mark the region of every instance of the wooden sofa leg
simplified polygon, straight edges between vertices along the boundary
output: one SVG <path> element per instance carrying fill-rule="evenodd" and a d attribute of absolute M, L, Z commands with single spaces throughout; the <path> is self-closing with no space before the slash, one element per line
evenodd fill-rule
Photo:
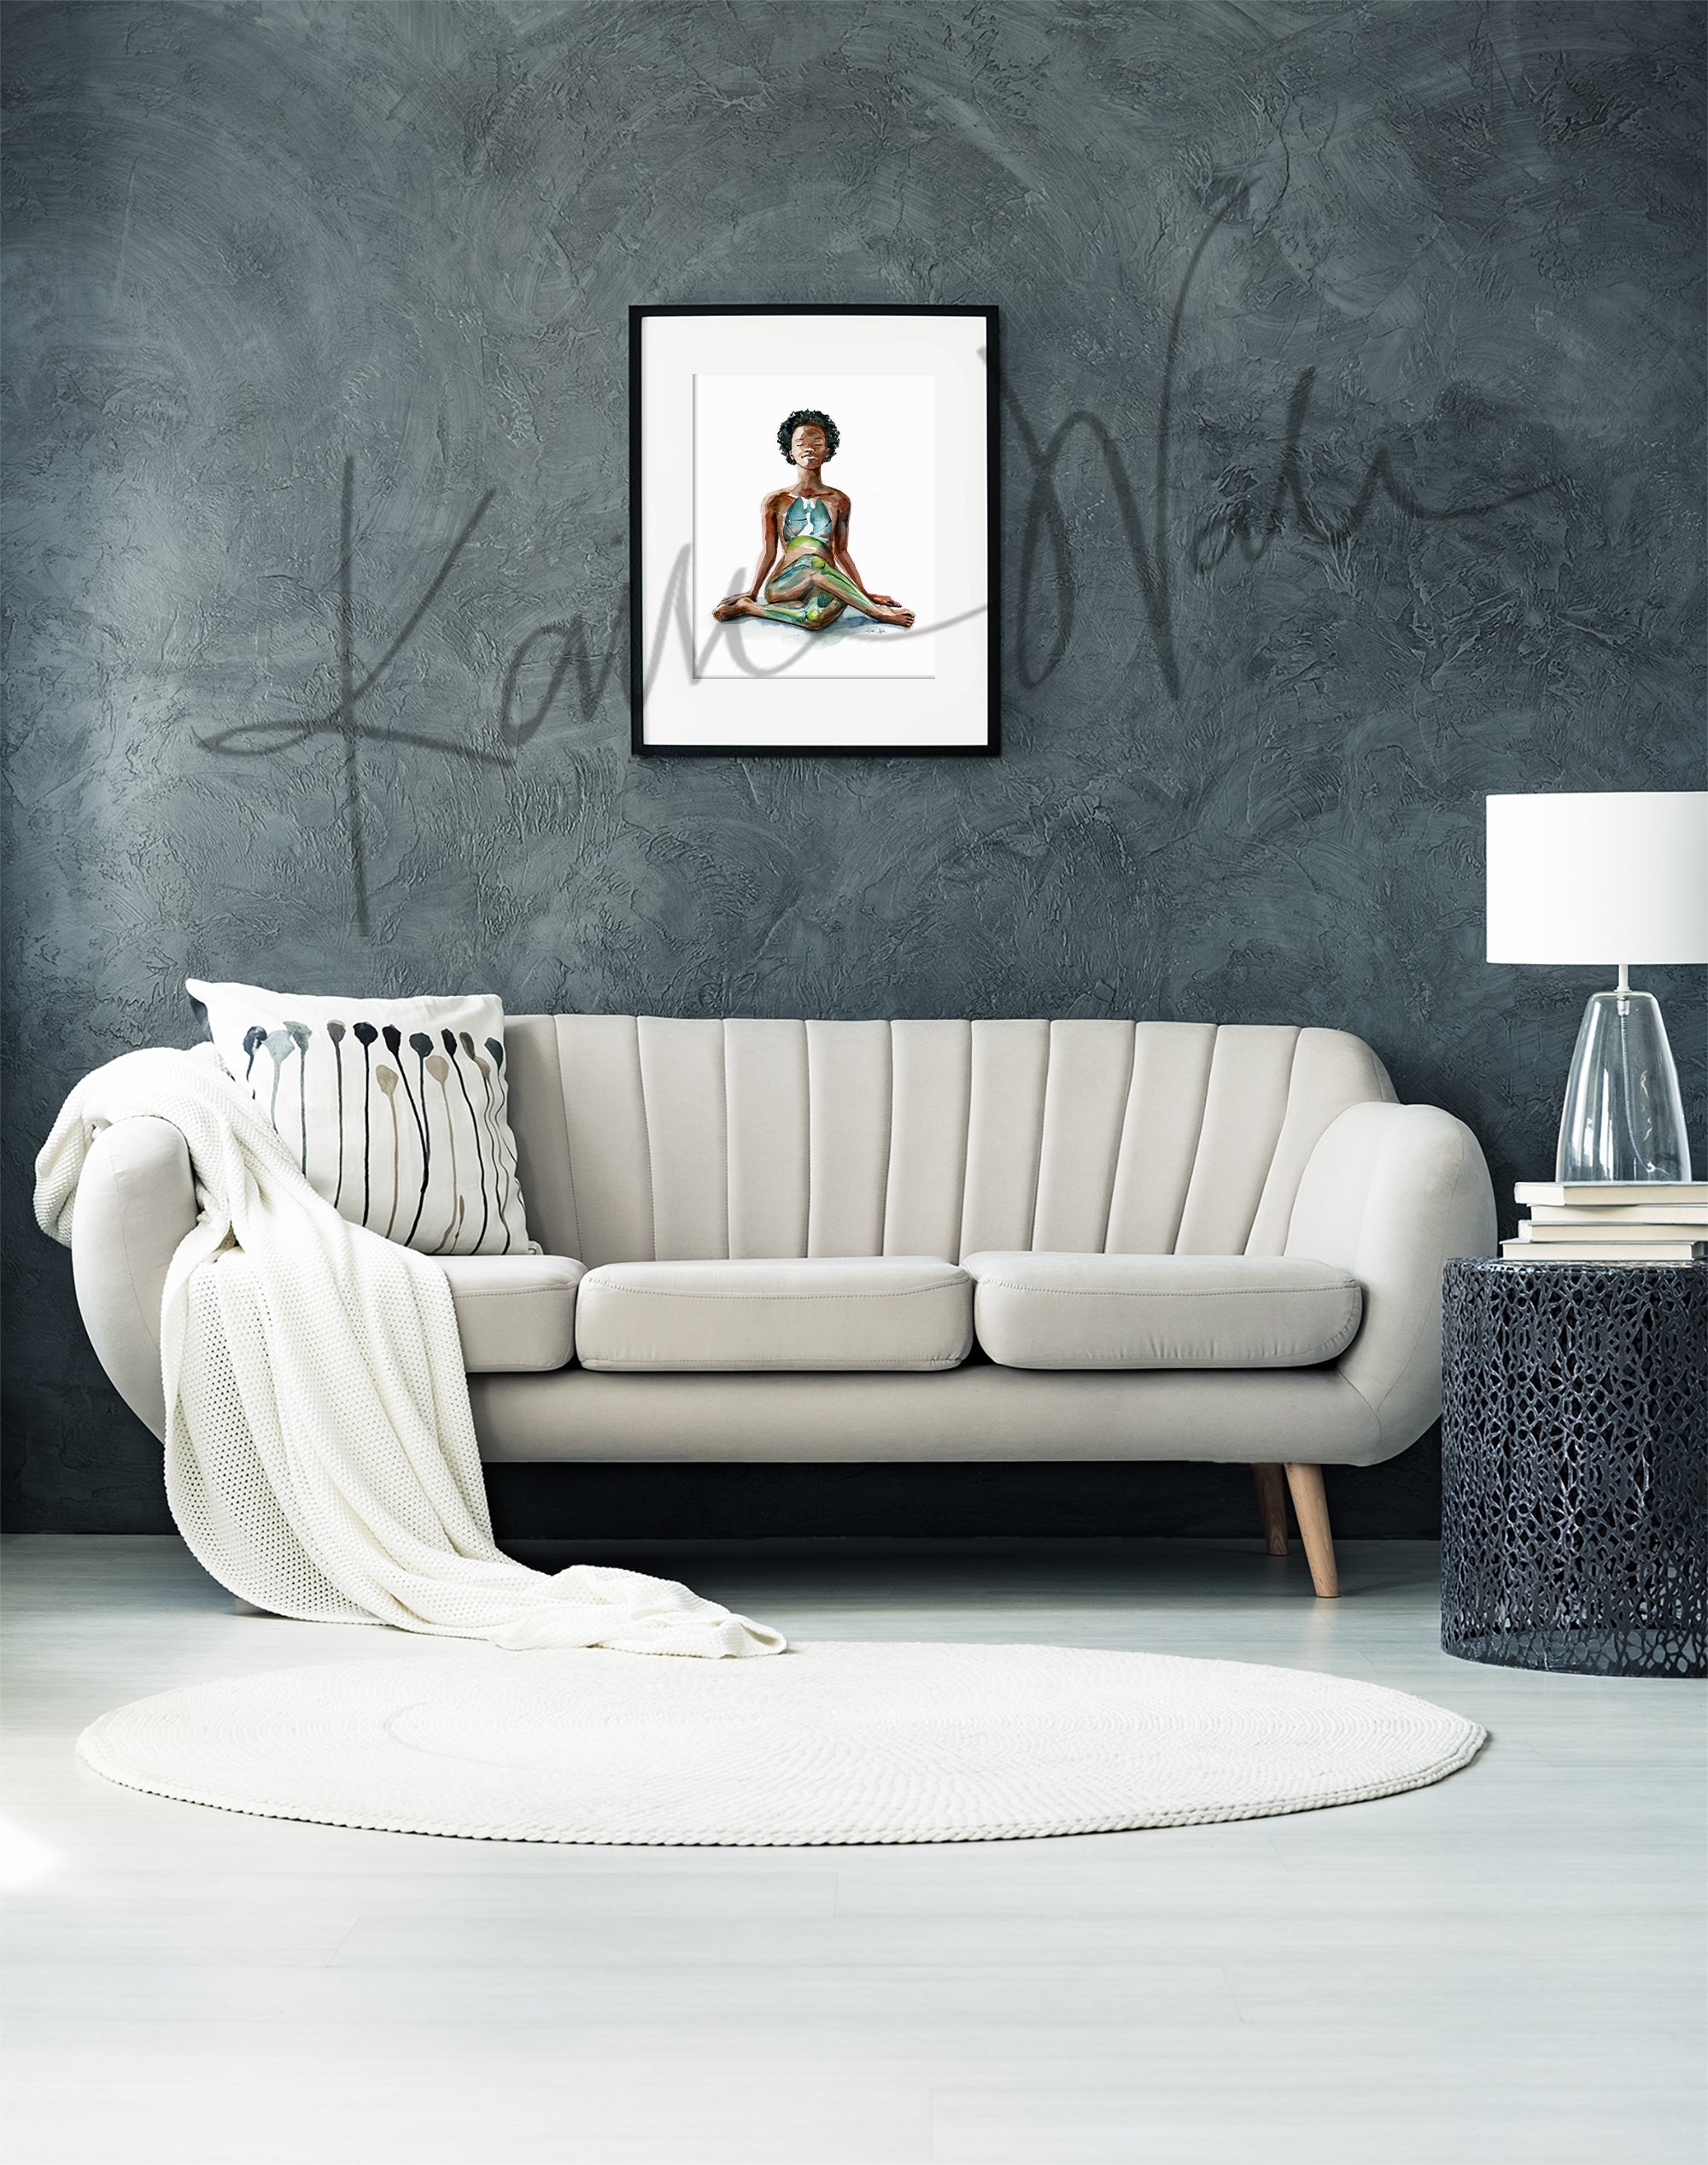
<path fill-rule="evenodd" d="M 1288 1463 L 1284 1469 L 1316 1594 L 1323 1599 L 1338 1596 L 1338 1580 L 1320 1466 Z"/>
<path fill-rule="evenodd" d="M 1283 1465 L 1277 1463 L 1256 1463 L 1251 1466 L 1256 1487 L 1262 1527 L 1268 1554 L 1274 1557 L 1285 1557 L 1289 1552 L 1285 1484 Z"/>

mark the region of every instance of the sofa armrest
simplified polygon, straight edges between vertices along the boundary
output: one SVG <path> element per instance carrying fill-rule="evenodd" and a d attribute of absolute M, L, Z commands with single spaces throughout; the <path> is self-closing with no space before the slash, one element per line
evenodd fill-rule
<path fill-rule="evenodd" d="M 1291 1216 L 1285 1253 L 1340 1266 L 1357 1277 L 1364 1294 L 1361 1327 L 1337 1366 L 1368 1403 L 1378 1425 L 1381 1443 L 1372 1461 L 1393 1455 L 1417 1440 L 1441 1413 L 1441 1291 L 1442 1267 L 1450 1257 L 1491 1255 L 1496 1249 L 1497 1221 L 1491 1182 L 1480 1146 L 1464 1123 L 1434 1107 L 1366 1102 L 1347 1109 L 1325 1130 L 1307 1161 Z"/>
<path fill-rule="evenodd" d="M 189 1154 L 183 1135 L 167 1121 L 151 1116 L 117 1121 L 95 1138 L 79 1177 L 71 1226 L 73 1279 L 80 1312 L 97 1355 L 123 1399 L 158 1438 L 164 1436 L 165 1418 L 161 1342 L 161 1302 L 168 1265 L 176 1249 L 197 1222 L 197 1202 Z"/>

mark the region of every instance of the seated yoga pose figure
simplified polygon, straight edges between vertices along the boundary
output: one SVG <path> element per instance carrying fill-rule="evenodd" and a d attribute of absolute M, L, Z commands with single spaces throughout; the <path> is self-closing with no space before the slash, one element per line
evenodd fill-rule
<path fill-rule="evenodd" d="M 822 468 L 836 452 L 839 434 L 829 415 L 812 409 L 793 413 L 778 430 L 778 447 L 798 471 L 795 485 L 770 491 L 762 504 L 762 545 L 754 578 L 747 591 L 724 598 L 711 612 L 721 622 L 743 615 L 787 623 L 811 632 L 825 629 L 850 607 L 880 623 L 904 627 L 915 623 L 915 612 L 897 604 L 892 596 L 867 591 L 847 550 L 851 500 L 846 493 L 822 485 Z"/>

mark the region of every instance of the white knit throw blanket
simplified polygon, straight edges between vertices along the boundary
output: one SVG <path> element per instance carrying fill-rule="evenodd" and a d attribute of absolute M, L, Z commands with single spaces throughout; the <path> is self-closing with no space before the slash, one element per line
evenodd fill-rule
<path fill-rule="evenodd" d="M 452 1298 L 444 1273 L 425 1257 L 346 1220 L 309 1186 L 281 1138 L 207 1048 L 133 1051 L 91 1074 L 73 1091 L 37 1161 L 36 1212 L 44 1231 L 69 1245 L 77 1184 L 93 1139 L 108 1124 L 144 1115 L 167 1120 L 184 1136 L 196 1178 L 199 1217 L 170 1264 L 161 1312 L 167 1493 L 178 1526 L 197 1558 L 226 1587 L 258 1606 L 301 1619 L 388 1624 L 416 1632 L 488 1640 L 510 1649 L 600 1646 L 627 1652 L 713 1657 L 769 1654 L 784 1649 L 783 1637 L 672 1583 L 617 1569 L 579 1565 L 549 1576 L 506 1559 L 493 1543 Z"/>

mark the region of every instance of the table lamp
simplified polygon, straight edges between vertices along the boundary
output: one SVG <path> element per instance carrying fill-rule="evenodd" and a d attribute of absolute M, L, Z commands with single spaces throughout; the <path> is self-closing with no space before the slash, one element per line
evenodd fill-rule
<path fill-rule="evenodd" d="M 1628 983 L 1631 964 L 1708 963 L 1708 791 L 1491 795 L 1487 799 L 1487 957 L 1489 962 L 1617 966 L 1617 987 L 1590 997 L 1576 1039 L 1560 1124 L 1555 1178 L 1576 1183 L 1688 1182 L 1692 1166 L 1676 1068 L 1657 1000 Z"/>

